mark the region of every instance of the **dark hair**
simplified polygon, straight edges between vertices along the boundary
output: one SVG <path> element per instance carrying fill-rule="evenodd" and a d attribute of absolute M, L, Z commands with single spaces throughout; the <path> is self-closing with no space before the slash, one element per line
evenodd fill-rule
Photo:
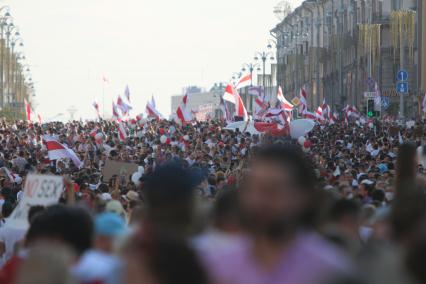
<path fill-rule="evenodd" d="M 170 162 L 156 168 L 146 179 L 144 183 L 144 194 L 146 202 L 147 215 L 153 225 L 163 230 L 183 233 L 181 231 L 187 229 L 192 221 L 193 201 L 193 195 L 195 186 L 199 179 L 193 177 L 190 171 L 184 168 L 180 163 L 174 162 Z"/>
<path fill-rule="evenodd" d="M 33 221 L 35 217 L 36 217 L 45 210 L 45 207 L 40 205 L 36 205 L 31 207 L 30 208 L 28 214 L 28 222 L 31 224 Z"/>
<path fill-rule="evenodd" d="M 286 168 L 286 170 L 290 171 L 295 181 L 302 189 L 307 190 L 315 190 L 318 181 L 314 170 L 313 163 L 305 154 L 299 146 L 293 144 L 287 143 L 280 143 L 278 144 L 274 144 L 270 146 L 264 147 L 259 149 L 255 156 L 255 159 L 265 160 L 273 162 L 281 165 Z"/>
<path fill-rule="evenodd" d="M 6 218 L 10 216 L 14 209 L 14 207 L 12 203 L 8 201 L 5 201 L 2 206 L 2 208 L 1 213 L 3 218 Z"/>
<path fill-rule="evenodd" d="M 226 191 L 222 191 L 219 195 L 216 201 L 213 212 L 213 219 L 215 226 L 219 227 L 223 226 L 228 223 L 231 222 L 237 223 L 240 217 L 240 209 L 238 205 L 238 194 L 236 190 L 228 190 Z"/>
<path fill-rule="evenodd" d="M 31 225 L 27 234 L 27 243 L 30 243 L 39 238 L 46 238 L 59 239 L 74 249 L 76 253 L 80 255 L 85 251 L 91 247 L 93 234 L 93 224 L 90 216 L 83 208 L 72 207 L 59 204 L 48 207 L 42 212 L 35 217 Z"/>
<path fill-rule="evenodd" d="M 336 201 L 330 210 L 330 219 L 333 221 L 338 221 L 341 217 L 346 216 L 356 217 L 360 214 L 361 210 L 360 204 L 356 201 L 352 200 L 341 199 L 341 200 Z"/>
<path fill-rule="evenodd" d="M 195 284 L 204 284 L 209 283 L 209 279 L 197 255 L 194 251 L 184 240 L 168 235 L 156 235 L 153 241 L 140 240 L 136 240 L 136 243 L 139 243 L 139 254 L 147 265 L 147 267 L 154 277 L 157 283 L 164 284 L 180 283 Z"/>
<path fill-rule="evenodd" d="M 404 184 L 406 184 L 414 181 L 416 175 L 417 169 L 417 165 L 414 164 L 414 160 L 416 156 L 417 150 L 416 145 L 412 143 L 405 143 L 399 147 L 397 161 L 396 189 L 396 193 L 399 194 L 403 190 Z"/>

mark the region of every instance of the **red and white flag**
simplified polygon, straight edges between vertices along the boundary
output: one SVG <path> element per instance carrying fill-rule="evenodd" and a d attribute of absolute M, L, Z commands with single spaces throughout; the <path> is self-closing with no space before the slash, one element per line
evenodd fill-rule
<path fill-rule="evenodd" d="M 113 101 L 112 103 L 112 113 L 113 119 L 114 117 L 117 121 L 121 121 L 121 116 L 118 109 L 116 104 Z"/>
<path fill-rule="evenodd" d="M 42 118 L 40 114 L 38 112 L 37 116 L 39 124 L 42 124 Z"/>
<path fill-rule="evenodd" d="M 126 98 L 129 103 L 131 102 L 130 99 L 130 91 L 128 85 L 127 85 L 125 89 L 125 90 L 124 94 Z"/>
<path fill-rule="evenodd" d="M 223 95 L 223 99 L 232 103 L 235 104 L 236 116 L 241 117 L 242 117 L 244 121 L 248 121 L 248 115 L 245 107 L 241 98 L 241 97 L 238 92 L 232 85 L 228 85 L 225 90 L 225 94 Z"/>
<path fill-rule="evenodd" d="M 132 108 L 131 106 L 125 103 L 121 97 L 122 96 L 118 96 L 117 101 L 117 107 L 121 110 L 124 115 L 127 115 L 128 113 Z"/>
<path fill-rule="evenodd" d="M 330 109 L 329 111 L 329 124 L 332 125 L 336 123 L 337 123 L 337 118 L 338 118 L 336 113 L 331 113 Z"/>
<path fill-rule="evenodd" d="M 330 110 L 330 106 L 327 105 L 325 98 L 324 97 L 323 102 L 321 106 L 323 114 L 324 119 L 326 119 L 329 115 Z"/>
<path fill-rule="evenodd" d="M 302 87 L 300 91 L 300 100 L 299 109 L 299 113 L 304 114 L 307 109 L 307 94 L 304 88 Z"/>
<path fill-rule="evenodd" d="M 178 122 L 184 124 L 190 122 L 192 119 L 192 113 L 188 108 L 187 104 L 188 100 L 188 96 L 187 94 L 183 96 L 182 101 L 182 102 L 176 111 L 176 115 Z"/>
<path fill-rule="evenodd" d="M 90 131 L 89 135 L 92 137 L 95 137 L 98 131 L 98 127 L 95 127 L 94 129 Z"/>
<path fill-rule="evenodd" d="M 24 101 L 26 113 L 26 117 L 28 122 L 31 122 L 31 107 L 29 103 L 25 98 Z"/>
<path fill-rule="evenodd" d="M 148 102 L 146 106 L 146 112 L 148 117 L 151 118 L 155 118 L 157 120 L 161 120 L 163 116 L 162 115 L 155 107 L 152 103 L 152 101 L 150 102 Z M 154 102 L 155 104 L 155 101 Z"/>
<path fill-rule="evenodd" d="M 241 76 L 235 87 L 237 90 L 251 85 L 252 83 L 252 75 L 250 74 L 246 74 L 248 75 Z"/>
<path fill-rule="evenodd" d="M 281 108 L 285 110 L 286 111 L 292 111 L 294 107 L 291 103 L 286 100 L 283 94 L 281 86 L 279 86 L 278 89 L 277 98 L 278 100 L 281 104 Z"/>
<path fill-rule="evenodd" d="M 260 96 L 257 96 L 255 100 L 255 116 L 257 119 L 261 119 L 267 112 L 268 108 L 268 104 L 267 106 L 262 100 Z"/>
<path fill-rule="evenodd" d="M 123 123 L 124 122 L 119 122 L 118 127 L 118 135 L 121 142 L 122 140 L 122 142 L 126 141 L 127 137 L 127 131 Z"/>
<path fill-rule="evenodd" d="M 303 115 L 306 119 L 310 119 L 315 120 L 316 118 L 316 114 L 313 113 L 309 111 L 305 110 L 303 113 Z"/>
<path fill-rule="evenodd" d="M 318 122 L 322 122 L 324 121 L 323 110 L 321 106 L 319 106 L 316 111 L 315 114 L 316 120 L 320 121 Z"/>
<path fill-rule="evenodd" d="M 69 149 L 67 146 L 62 144 L 58 142 L 55 138 L 48 135 L 44 135 L 43 139 L 47 148 L 49 160 L 51 161 L 60 159 L 65 158 L 67 158 L 71 160 L 77 168 L 81 168 L 83 165 L 83 163 L 78 157 L 73 150 Z"/>

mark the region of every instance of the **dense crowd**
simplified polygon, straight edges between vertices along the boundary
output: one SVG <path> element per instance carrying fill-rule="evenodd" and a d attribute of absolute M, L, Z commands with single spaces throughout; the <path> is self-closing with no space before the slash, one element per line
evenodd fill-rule
<path fill-rule="evenodd" d="M 426 181 L 423 176 L 426 153 L 422 149 L 423 123 L 415 123 L 409 127 L 381 121 L 355 121 L 330 125 L 318 125 L 304 137 L 297 140 L 267 134 L 253 135 L 242 130 L 229 131 L 220 121 L 196 122 L 183 126 L 167 120 L 128 123 L 127 138 L 120 137 L 118 123 L 106 121 L 34 124 L 0 122 L 0 283 L 34 284 L 39 283 L 230 283 L 426 283 L 422 262 L 426 254 Z M 63 176 L 65 187 L 57 205 L 30 207 L 28 216 L 29 230 L 17 229 L 7 225 L 8 218 L 22 198 L 26 178 L 29 173 Z M 74 151 L 84 164 L 79 168 L 69 159 L 49 160 L 43 135 L 48 135 Z M 137 164 L 138 171 L 130 174 L 117 173 L 107 180 L 103 174 L 107 160 Z"/>

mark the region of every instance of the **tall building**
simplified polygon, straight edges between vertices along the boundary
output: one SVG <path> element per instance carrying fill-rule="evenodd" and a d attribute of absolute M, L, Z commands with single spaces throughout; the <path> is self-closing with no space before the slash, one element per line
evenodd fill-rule
<path fill-rule="evenodd" d="M 418 4 L 423 1 L 412 0 L 306 0 L 271 31 L 277 37 L 277 83 L 282 86 L 285 94 L 290 98 L 298 94 L 300 88 L 304 86 L 309 94 L 308 103 L 311 108 L 316 108 L 325 99 L 336 110 L 341 110 L 346 104 L 352 104 L 361 109 L 365 106 L 368 95 L 376 91 L 376 86 L 381 90 L 383 105 L 381 110 L 395 115 L 399 113 L 399 94 L 396 89 L 398 69 L 408 71 L 408 94 L 404 95 L 405 113 L 413 114 L 418 108 L 418 99 L 423 95 L 420 77 L 420 30 L 424 36 L 419 20 L 424 8 L 417 14 Z"/>

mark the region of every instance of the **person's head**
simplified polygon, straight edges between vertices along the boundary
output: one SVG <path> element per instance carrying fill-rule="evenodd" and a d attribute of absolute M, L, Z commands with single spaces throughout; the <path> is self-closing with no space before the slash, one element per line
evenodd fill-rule
<path fill-rule="evenodd" d="M 57 205 L 53 205 L 48 207 L 34 218 L 27 233 L 26 244 L 30 246 L 39 242 L 43 243 L 56 242 L 69 246 L 77 255 L 80 255 L 91 247 L 93 235 L 93 224 L 90 216 L 83 208 L 72 207 L 59 204 Z"/>
<path fill-rule="evenodd" d="M 105 212 L 97 215 L 94 220 L 95 235 L 94 246 L 97 249 L 108 253 L 112 252 L 114 248 L 114 244 L 115 240 L 124 234 L 126 227 L 125 220 L 117 214 L 109 212 Z"/>
<path fill-rule="evenodd" d="M 126 265 L 124 273 L 124 283 L 155 283 L 168 284 L 177 283 L 200 284 L 205 284 L 210 282 L 206 273 L 198 257 L 191 247 L 185 241 L 170 235 L 161 236 L 157 235 L 150 241 L 143 239 L 137 239 L 133 240 L 131 246 L 125 255 L 126 261 Z"/>
<path fill-rule="evenodd" d="M 199 179 L 193 177 L 190 170 L 184 168 L 178 163 L 173 162 L 167 163 L 156 168 L 154 172 L 147 177 L 144 184 L 144 194 L 146 202 L 146 214 L 145 216 L 152 226 L 161 231 L 167 231 L 179 234 L 183 234 L 188 233 L 189 228 L 192 221 L 193 211 L 193 205 L 194 189 Z"/>
<path fill-rule="evenodd" d="M 339 227 L 339 229 L 346 233 L 348 235 L 355 237 L 358 232 L 358 227 L 360 224 L 361 207 L 360 204 L 353 200 L 348 200 L 343 199 L 336 201 L 330 210 L 330 221 Z"/>
<path fill-rule="evenodd" d="M 399 188 L 403 187 L 404 183 L 408 183 L 412 181 L 415 177 L 417 170 L 418 165 L 417 152 L 417 148 L 415 144 L 409 143 L 405 143 L 399 147 L 397 161 L 397 174 L 396 181 L 397 193 L 398 195 Z"/>
<path fill-rule="evenodd" d="M 245 185 L 240 195 L 242 214 L 244 223 L 253 234 L 261 234 L 266 235 L 272 238 L 280 238 L 285 235 L 293 233 L 296 230 L 312 221 L 317 193 L 317 179 L 312 165 L 299 146 L 288 144 L 274 144 L 260 149 L 259 149 L 250 164 L 250 171 L 245 181 Z"/>
<path fill-rule="evenodd" d="M 28 223 L 31 224 L 36 217 L 45 210 L 45 207 L 40 205 L 36 205 L 31 207 L 30 208 L 28 214 Z"/>
<path fill-rule="evenodd" d="M 236 190 L 228 190 L 221 192 L 217 198 L 214 206 L 213 213 L 213 224 L 216 229 L 224 231 L 229 233 L 233 233 L 240 229 L 240 209 L 238 205 L 238 194 Z"/>

